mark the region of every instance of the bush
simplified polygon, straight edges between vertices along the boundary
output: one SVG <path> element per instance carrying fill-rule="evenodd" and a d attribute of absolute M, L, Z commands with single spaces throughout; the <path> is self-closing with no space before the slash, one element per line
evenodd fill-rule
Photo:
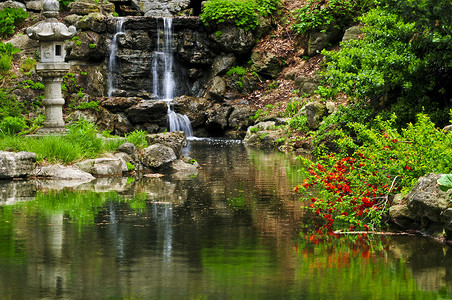
<path fill-rule="evenodd" d="M 132 143 L 139 149 L 142 149 L 147 147 L 148 145 L 148 143 L 146 139 L 147 132 L 142 130 L 136 130 L 132 132 L 125 135 L 127 142 Z"/>
<path fill-rule="evenodd" d="M 10 95 L 7 91 L 0 89 L 0 120 L 3 119 L 8 116 L 13 116 L 11 117 L 19 116 L 21 115 L 24 109 L 23 104 L 19 103 L 15 97 L 14 95 Z"/>
<path fill-rule="evenodd" d="M 12 117 L 10 116 L 6 116 L 0 123 L 0 130 L 1 134 L 6 135 L 15 135 L 27 128 L 26 120 L 21 116 Z"/>
<path fill-rule="evenodd" d="M 20 8 L 5 8 L 0 11 L 0 38 L 4 38 L 14 33 L 15 26 L 22 25 L 25 20 L 28 16 L 27 12 Z"/>
<path fill-rule="evenodd" d="M 240 28 L 246 31 L 255 29 L 258 24 L 257 14 L 255 12 L 256 6 L 256 2 L 249 0 L 211 0 L 205 3 L 202 13 L 200 16 L 201 21 L 207 25 L 217 25 L 225 22 L 229 20 L 233 21 Z"/>
<path fill-rule="evenodd" d="M 427 0 L 423 1 L 404 1 L 383 0 L 380 7 L 372 10 L 363 16 L 361 20 L 367 25 L 363 30 L 364 36 L 363 40 L 352 40 L 344 44 L 339 52 L 323 52 L 328 62 L 323 76 L 333 87 L 360 101 L 364 101 L 376 108 L 387 111 L 386 119 L 394 112 L 398 117 L 397 122 L 400 127 L 409 122 L 413 122 L 417 113 L 425 110 L 436 124 L 441 126 L 446 124 L 448 120 L 447 112 L 452 106 L 452 87 L 449 83 L 452 79 L 452 20 L 450 16 L 452 12 L 452 2 Z"/>
<path fill-rule="evenodd" d="M 310 0 L 306 5 L 299 9 L 294 11 L 296 22 L 291 28 L 301 35 L 308 31 L 333 26 L 340 29 L 349 24 L 358 20 L 356 19 L 375 5 L 375 0 L 330 0 L 326 1 Z"/>
<path fill-rule="evenodd" d="M 305 171 L 306 180 L 302 185 L 302 191 L 311 187 L 317 187 L 314 195 L 308 189 L 302 199 L 311 201 L 310 209 L 324 220 L 323 224 L 327 230 L 339 229 L 363 229 L 368 230 L 380 228 L 388 211 L 390 197 L 399 192 L 407 193 L 419 177 L 431 172 L 448 173 L 452 172 L 452 132 L 445 133 L 436 127 L 425 114 L 418 114 L 416 123 L 410 125 L 399 133 L 395 127 L 395 116 L 386 121 L 377 117 L 372 127 L 357 123 L 348 123 L 350 128 L 356 135 L 355 140 L 345 134 L 337 133 L 337 143 L 339 150 L 337 154 L 325 153 L 319 156 L 315 163 L 302 158 L 306 166 Z"/>
<path fill-rule="evenodd" d="M 12 58 L 13 54 L 20 52 L 20 49 L 17 48 L 12 44 L 8 42 L 6 44 L 0 41 L 0 74 L 5 72 L 9 70 L 11 66 Z"/>

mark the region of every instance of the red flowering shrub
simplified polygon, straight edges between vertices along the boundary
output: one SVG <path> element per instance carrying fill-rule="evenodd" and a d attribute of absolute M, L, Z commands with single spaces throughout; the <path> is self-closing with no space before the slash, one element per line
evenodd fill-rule
<path fill-rule="evenodd" d="M 298 188 L 304 194 L 302 200 L 310 200 L 311 204 L 307 207 L 324 220 L 322 227 L 328 231 L 335 229 L 360 230 L 373 230 L 381 226 L 388 210 L 391 196 L 399 192 L 407 192 L 413 185 L 419 177 L 431 172 L 444 173 L 452 173 L 452 133 L 446 133 L 436 128 L 426 115 L 419 114 L 417 123 L 409 126 L 400 132 L 393 128 L 395 117 L 387 122 L 377 118 L 375 127 L 370 128 L 360 123 L 352 123 L 348 125 L 356 134 L 355 140 L 344 134 L 336 142 L 340 149 L 339 154 L 324 153 L 319 156 L 316 162 L 300 157 L 304 162 L 306 178 L 303 184 Z"/>

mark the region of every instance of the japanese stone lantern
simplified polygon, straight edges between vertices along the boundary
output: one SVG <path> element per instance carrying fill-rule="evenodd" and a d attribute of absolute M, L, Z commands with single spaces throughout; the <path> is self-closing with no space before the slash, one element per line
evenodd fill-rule
<path fill-rule="evenodd" d="M 74 26 L 67 27 L 56 19 L 59 13 L 59 4 L 58 0 L 44 0 L 42 13 L 46 19 L 35 25 L 26 29 L 26 33 L 30 39 L 38 40 L 40 47 L 40 61 L 36 66 L 36 71 L 38 75 L 42 77 L 45 88 L 45 97 L 43 101 L 46 119 L 38 133 L 43 134 L 64 132 L 64 123 L 62 109 L 64 102 L 61 91 L 62 77 L 70 70 L 70 65 L 65 60 L 65 54 L 64 41 L 70 38 L 75 34 L 76 30 Z"/>

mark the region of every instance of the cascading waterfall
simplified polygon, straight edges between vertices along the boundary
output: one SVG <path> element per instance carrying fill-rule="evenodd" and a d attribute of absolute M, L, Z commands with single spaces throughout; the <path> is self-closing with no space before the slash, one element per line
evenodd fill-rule
<path fill-rule="evenodd" d="M 116 62 L 117 44 L 117 38 L 119 35 L 124 33 L 123 30 L 124 18 L 117 18 L 115 33 L 112 40 L 110 47 L 110 52 L 108 68 L 109 71 L 108 76 L 108 97 L 111 97 L 115 89 L 114 84 L 114 72 L 117 68 Z"/>
<path fill-rule="evenodd" d="M 168 108 L 168 123 L 169 131 L 184 131 L 187 137 L 192 137 L 193 133 L 190 122 L 187 116 L 174 112 L 171 107 L 171 104 L 174 97 L 175 83 L 173 73 L 173 39 L 172 18 L 163 18 L 164 29 L 163 39 L 160 35 L 160 27 L 157 28 L 157 43 L 153 58 L 151 71 L 153 92 L 157 98 L 166 101 Z"/>

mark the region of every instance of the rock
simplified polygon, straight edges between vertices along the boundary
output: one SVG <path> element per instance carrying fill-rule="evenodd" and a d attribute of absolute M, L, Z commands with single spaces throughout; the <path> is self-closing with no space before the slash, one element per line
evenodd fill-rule
<path fill-rule="evenodd" d="M 75 166 L 65 166 L 58 164 L 50 165 L 46 166 L 38 167 L 35 171 L 36 176 L 41 177 L 48 177 L 53 179 L 80 180 L 93 180 L 95 177 L 89 173 L 84 171 L 79 168 Z"/>
<path fill-rule="evenodd" d="M 319 102 L 310 102 L 306 104 L 304 108 L 306 112 L 307 122 L 308 127 L 313 130 L 318 129 L 323 119 L 323 117 L 327 116 L 327 110 L 325 105 Z"/>
<path fill-rule="evenodd" d="M 237 55 L 241 55 L 246 54 L 250 51 L 255 44 L 256 40 L 251 31 L 245 31 L 242 29 L 240 29 L 234 24 L 223 23 L 219 25 L 218 30 L 210 35 L 211 39 L 216 42 L 216 44 L 220 51 L 228 53 L 233 53 Z M 221 32 L 221 34 L 217 34 L 217 32 Z"/>
<path fill-rule="evenodd" d="M 34 170 L 36 166 L 36 157 L 35 153 L 27 152 L 20 152 L 16 153 L 12 152 L 0 151 L 0 179 L 11 179 L 13 178 L 30 176 L 34 174 Z"/>
<path fill-rule="evenodd" d="M 239 106 L 234 106 L 232 111 L 229 117 L 228 122 L 229 127 L 234 129 L 237 130 L 246 130 L 249 126 L 251 123 L 250 117 L 252 114 L 251 110 L 249 106 L 241 105 Z"/>
<path fill-rule="evenodd" d="M 315 75 L 311 77 L 299 76 L 295 78 L 295 85 L 299 88 L 300 92 L 301 93 L 305 93 L 311 95 L 317 90 L 321 80 L 319 75 Z"/>
<path fill-rule="evenodd" d="M 334 28 L 332 26 L 320 31 L 312 32 L 309 35 L 307 54 L 309 56 L 313 56 L 320 53 L 324 49 L 333 44 L 337 43 L 343 37 L 343 33 L 340 29 Z"/>
<path fill-rule="evenodd" d="M 186 178 L 197 174 L 198 172 L 197 167 L 192 164 L 187 163 L 182 160 L 178 159 L 176 160 L 175 160 L 170 164 L 171 176 L 180 179 Z"/>
<path fill-rule="evenodd" d="M 184 132 L 165 132 L 167 133 L 154 134 L 150 134 L 145 137 L 149 145 L 156 144 L 160 144 L 168 147 L 172 149 L 177 157 L 180 157 L 182 153 L 182 149 L 187 146 L 187 141 L 186 136 Z"/>
<path fill-rule="evenodd" d="M 93 12 L 95 13 L 90 13 L 87 15 L 82 16 L 78 17 L 75 23 L 75 27 L 80 30 L 87 31 L 92 31 L 98 33 L 106 33 L 107 25 L 106 23 L 107 17 L 103 14 L 99 12 Z"/>
<path fill-rule="evenodd" d="M 143 150 L 142 159 L 142 163 L 145 167 L 154 168 L 158 168 L 164 165 L 177 159 L 173 149 L 169 147 L 159 144 L 155 144 L 148 147 Z"/>
<path fill-rule="evenodd" d="M 31 39 L 26 35 L 14 35 L 8 42 L 12 43 L 17 48 L 21 49 L 21 54 L 28 56 L 34 56 L 35 53 L 38 48 L 39 50 L 39 44 L 37 40 L 33 40 Z"/>
<path fill-rule="evenodd" d="M 267 122 L 262 122 L 258 123 L 255 125 L 248 128 L 244 139 L 244 143 L 252 145 L 260 144 L 262 142 L 261 141 L 260 137 L 276 129 L 276 122 L 274 121 L 265 121 Z"/>
<path fill-rule="evenodd" d="M 91 61 L 103 61 L 107 55 L 106 50 L 105 38 L 93 31 L 82 31 L 77 34 L 78 39 L 69 41 L 66 46 L 67 48 L 66 58 L 70 60 Z"/>
<path fill-rule="evenodd" d="M 346 30 L 342 39 L 342 42 L 344 42 L 348 41 L 352 39 L 360 39 L 362 34 L 362 30 L 363 26 L 352 26 Z"/>
<path fill-rule="evenodd" d="M 42 1 L 40 0 L 37 0 L 33 1 L 28 1 L 26 2 L 26 6 L 27 10 L 37 11 L 41 11 L 42 9 Z"/>
<path fill-rule="evenodd" d="M 431 173 L 419 178 L 417 183 L 413 186 L 412 190 L 407 194 L 406 199 L 408 208 L 417 216 L 417 220 L 421 220 L 422 218 L 426 218 L 432 222 L 442 224 L 446 221 L 442 218 L 442 213 L 447 209 L 450 202 L 449 196 L 451 193 L 450 191 L 446 192 L 441 191 L 438 186 L 437 181 L 441 176 L 441 174 L 435 174 Z"/>
<path fill-rule="evenodd" d="M 70 9 L 70 13 L 72 14 L 81 15 L 88 15 L 92 13 L 100 13 L 101 11 L 101 6 L 93 1 L 92 2 L 88 1 L 77 1 L 69 3 L 68 8 Z"/>
<path fill-rule="evenodd" d="M 213 99 L 219 101 L 223 101 L 224 99 L 225 94 L 226 90 L 226 84 L 224 80 L 219 76 L 215 76 L 210 86 L 207 91 L 207 94 Z"/>
<path fill-rule="evenodd" d="M 101 106 L 105 108 L 114 113 L 118 113 L 126 110 L 132 106 L 142 101 L 142 99 L 137 97 L 106 97 L 102 99 L 101 99 L 99 103 Z"/>
<path fill-rule="evenodd" d="M 126 114 L 129 120 L 133 123 L 154 123 L 161 127 L 165 127 L 167 123 L 167 116 L 168 108 L 166 102 L 162 101 L 157 101 L 143 100 L 126 110 Z"/>
<path fill-rule="evenodd" d="M 0 10 L 3 10 L 5 8 L 20 8 L 26 11 L 26 5 L 20 2 L 8 0 L 2 3 L 0 3 Z"/>
<path fill-rule="evenodd" d="M 207 119 L 207 114 L 206 112 L 212 104 L 207 99 L 203 97 L 198 97 L 183 96 L 173 99 L 173 107 L 176 112 L 186 115 L 189 119 L 193 128 L 203 127 Z"/>
<path fill-rule="evenodd" d="M 259 52 L 253 52 L 251 56 L 253 63 L 251 70 L 254 71 L 263 76 L 274 78 L 276 78 L 281 71 L 282 67 L 281 61 L 285 58 L 279 57 L 275 54 L 271 52 L 257 53 Z"/>
<path fill-rule="evenodd" d="M 122 143 L 116 150 L 116 151 L 125 153 L 132 157 L 137 157 L 137 149 L 135 145 L 136 144 L 130 143 Z"/>
<path fill-rule="evenodd" d="M 101 158 L 91 159 L 85 160 L 75 164 L 78 167 L 84 171 L 96 176 L 115 176 L 122 175 L 122 173 L 128 171 L 126 163 L 122 159 L 111 157 L 105 157 Z"/>
<path fill-rule="evenodd" d="M 336 103 L 332 101 L 327 101 L 325 105 L 326 108 L 329 115 L 335 113 L 337 110 Z"/>
<path fill-rule="evenodd" d="M 187 8 L 190 4 L 190 0 L 170 0 L 166 1 L 162 0 L 157 0 L 153 1 L 149 0 L 132 0 L 132 4 L 141 12 L 146 16 L 161 17 L 170 17 L 178 13 Z"/>
<path fill-rule="evenodd" d="M 234 55 L 232 54 L 222 56 L 218 56 L 215 60 L 212 66 L 212 72 L 215 76 L 224 74 L 232 68 L 236 63 L 236 59 Z"/>
<path fill-rule="evenodd" d="M 227 128 L 228 124 L 228 119 L 232 108 L 227 106 L 222 106 L 218 104 L 215 104 L 214 106 L 207 111 L 207 120 L 205 125 L 208 131 L 209 131 L 215 134 L 221 133 Z"/>

